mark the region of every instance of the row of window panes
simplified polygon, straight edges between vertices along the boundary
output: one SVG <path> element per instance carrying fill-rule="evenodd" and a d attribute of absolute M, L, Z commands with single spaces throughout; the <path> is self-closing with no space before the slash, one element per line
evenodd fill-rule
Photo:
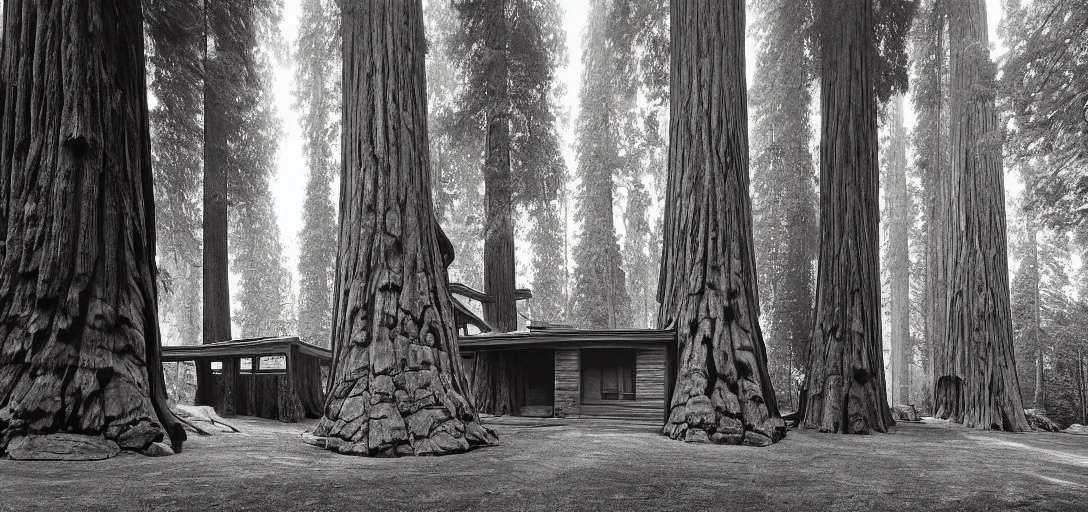
<path fill-rule="evenodd" d="M 263 356 L 258 358 L 246 357 L 240 359 L 240 371 L 246 373 L 264 373 L 269 372 L 274 373 L 286 371 L 286 357 L 282 355 L 276 355 L 274 356 Z M 223 361 L 210 361 L 210 368 L 213 373 L 221 373 L 223 368 Z M 254 359 L 260 359 L 256 368 L 253 367 Z"/>

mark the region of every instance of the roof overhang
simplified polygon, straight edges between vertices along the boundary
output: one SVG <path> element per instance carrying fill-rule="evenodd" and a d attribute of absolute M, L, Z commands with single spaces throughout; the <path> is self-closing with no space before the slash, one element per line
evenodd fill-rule
<path fill-rule="evenodd" d="M 304 342 L 297 337 L 290 337 L 272 337 L 226 341 L 201 345 L 167 346 L 162 346 L 162 362 L 174 362 L 192 360 L 199 358 L 235 357 L 246 357 L 281 354 L 285 355 L 289 354 L 292 346 L 298 346 L 298 353 L 318 358 L 324 362 L 333 359 L 331 350 Z"/>
<path fill-rule="evenodd" d="M 459 337 L 459 347 L 462 352 L 541 348 L 623 348 L 646 349 L 665 349 L 669 343 L 675 342 L 675 332 L 671 330 L 654 330 L 648 329 L 612 330 L 551 329 L 526 332 L 490 333 Z"/>

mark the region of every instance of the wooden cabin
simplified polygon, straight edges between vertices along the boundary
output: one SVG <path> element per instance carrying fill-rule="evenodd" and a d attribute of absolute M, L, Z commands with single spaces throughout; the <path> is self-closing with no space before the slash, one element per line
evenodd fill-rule
<path fill-rule="evenodd" d="M 194 361 L 197 369 L 196 404 L 214 406 L 221 415 L 247 415 L 288 422 L 297 422 L 304 418 L 319 418 L 323 412 L 324 402 L 322 375 L 330 365 L 332 354 L 330 350 L 301 341 L 298 337 L 268 337 L 264 338 L 235 340 L 192 346 L 163 346 L 162 351 L 162 362 Z M 234 410 L 222 410 L 227 394 Z"/>
<path fill-rule="evenodd" d="M 530 327 L 529 332 L 487 333 L 460 337 L 460 349 L 466 370 L 472 372 L 474 358 L 482 352 L 496 351 L 504 355 L 507 365 L 514 368 L 518 378 L 510 382 L 514 402 L 518 405 L 516 414 L 528 416 L 591 417 L 660 422 L 664 414 L 666 391 L 666 350 L 676 339 L 672 330 L 584 330 L 559 327 Z M 474 376 L 470 374 L 469 380 L 475 382 Z"/>

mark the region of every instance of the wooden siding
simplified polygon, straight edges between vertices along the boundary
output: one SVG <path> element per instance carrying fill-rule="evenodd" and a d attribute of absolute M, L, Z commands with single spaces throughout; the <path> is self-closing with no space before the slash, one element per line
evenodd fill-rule
<path fill-rule="evenodd" d="M 580 386 L 580 351 L 576 349 L 569 350 L 556 350 L 554 357 L 555 390 L 554 395 L 554 413 L 555 417 L 577 416 L 580 414 L 581 393 Z"/>
<path fill-rule="evenodd" d="M 662 408 L 664 407 L 666 352 L 662 350 L 639 350 L 636 354 L 636 372 L 635 381 L 637 401 L 659 402 Z"/>

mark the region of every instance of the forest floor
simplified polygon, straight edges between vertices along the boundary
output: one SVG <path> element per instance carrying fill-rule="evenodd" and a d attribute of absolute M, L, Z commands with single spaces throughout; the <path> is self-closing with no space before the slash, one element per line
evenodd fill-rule
<path fill-rule="evenodd" d="M 243 431 L 205 437 L 192 435 L 179 456 L 153 458 L 130 454 L 99 462 L 22 462 L 0 459 L 0 510 L 448 510 L 1006 510 L 1088 510 L 1088 437 L 1057 433 L 1002 433 L 975 431 L 939 421 L 900 425 L 893 434 L 864 436 L 823 435 L 813 431 L 790 431 L 785 440 L 769 448 L 684 444 L 656 434 L 657 427 L 612 421 L 493 418 L 488 422 L 501 436 L 501 444 L 464 454 L 436 458 L 370 459 L 338 455 L 300 442 L 300 433 L 313 424 L 288 424 L 249 418 L 228 419 Z"/>

